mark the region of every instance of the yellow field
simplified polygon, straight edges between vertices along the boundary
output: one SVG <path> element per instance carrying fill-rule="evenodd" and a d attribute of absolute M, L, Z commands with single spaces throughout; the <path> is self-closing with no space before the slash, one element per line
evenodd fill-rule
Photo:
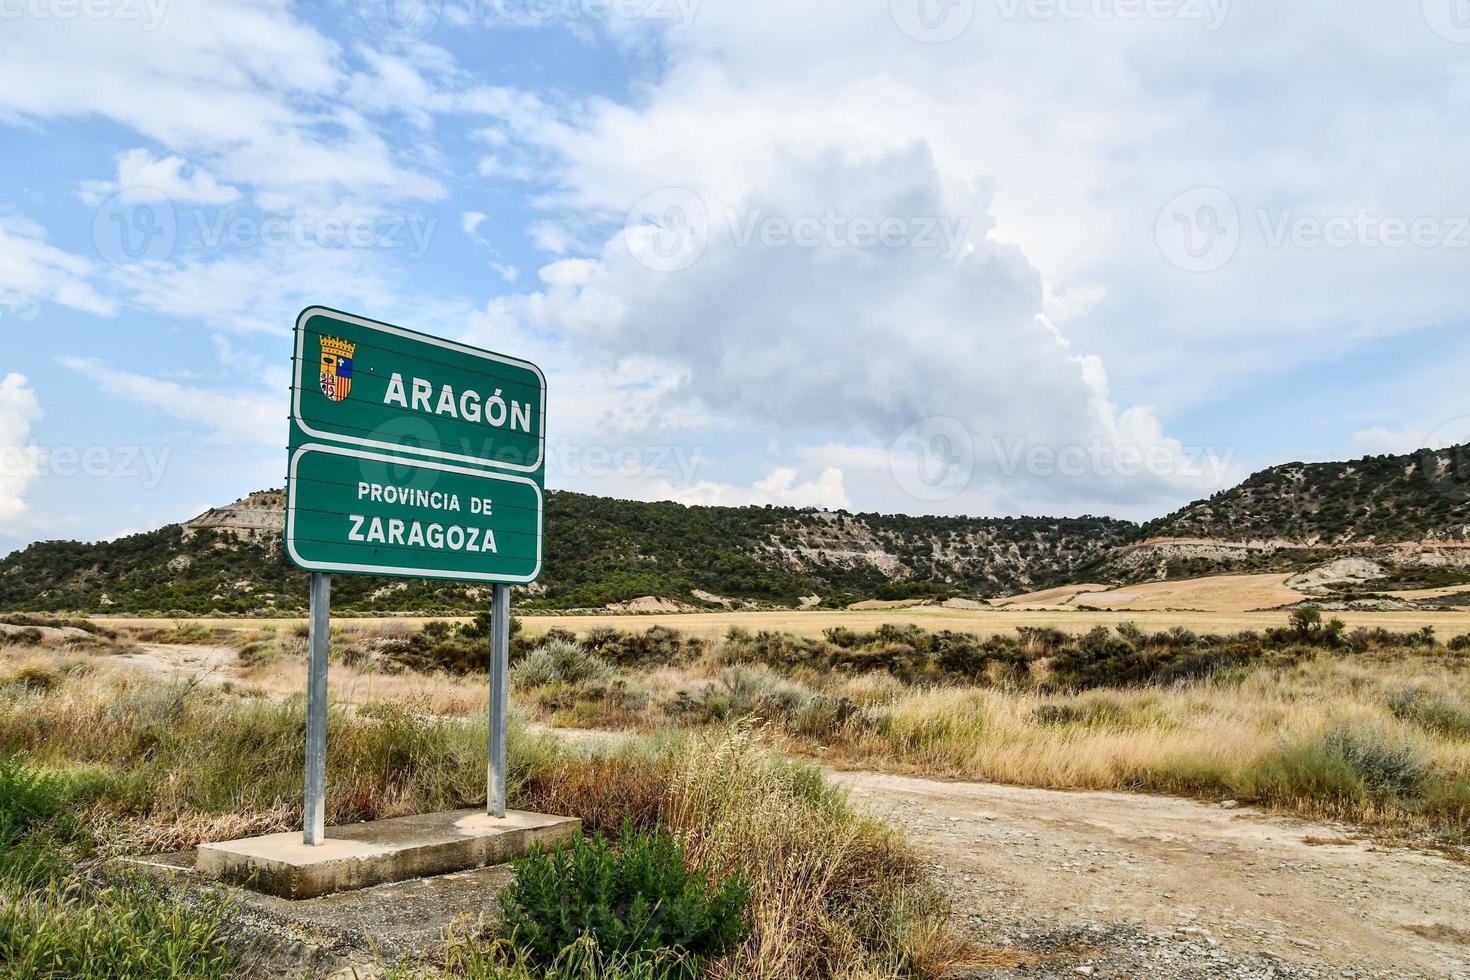
<path fill-rule="evenodd" d="M 1028 610 L 1000 609 L 952 609 L 930 606 L 904 609 L 681 613 L 634 615 L 521 615 L 525 630 L 535 635 L 557 627 L 581 633 L 600 625 L 635 632 L 662 625 L 689 635 L 710 638 L 721 636 L 733 625 L 752 631 L 771 630 L 816 637 L 832 626 L 868 631 L 886 623 L 912 623 L 928 629 L 978 632 L 983 634 L 1010 633 L 1020 626 L 1051 627 L 1082 633 L 1096 626 L 1132 622 L 1149 631 L 1181 626 L 1200 632 L 1223 633 L 1285 625 L 1287 614 L 1281 611 L 1241 612 L 1160 611 L 1156 610 L 1100 612 L 1070 609 Z M 1409 631 L 1432 625 L 1442 638 L 1470 633 L 1470 610 L 1449 612 L 1336 612 L 1351 628 L 1364 627 Z M 245 629 L 303 623 L 305 619 L 202 619 L 188 621 L 212 628 Z M 414 630 L 433 617 L 378 617 L 335 620 L 340 628 L 377 628 L 392 622 Z M 116 617 L 106 621 L 120 626 L 167 627 L 173 620 Z"/>
<path fill-rule="evenodd" d="M 1102 609 L 1155 610 L 1185 609 L 1212 612 L 1267 610 L 1310 600 L 1310 596 L 1287 587 L 1286 582 L 1291 576 L 1280 574 L 1258 574 L 1254 575 L 1221 575 L 1205 578 L 1157 582 L 1126 586 L 1115 590 L 1079 596 L 1073 604 Z"/>

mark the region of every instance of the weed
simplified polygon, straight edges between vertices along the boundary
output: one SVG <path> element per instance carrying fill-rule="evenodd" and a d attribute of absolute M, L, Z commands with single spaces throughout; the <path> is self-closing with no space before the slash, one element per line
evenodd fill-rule
<path fill-rule="evenodd" d="M 750 929 L 745 914 L 750 888 L 738 874 L 713 883 L 701 870 L 688 868 L 683 845 L 667 831 L 639 832 L 626 823 L 615 847 L 600 833 L 548 851 L 537 851 L 515 863 L 515 880 L 501 895 L 501 937 L 527 952 L 534 965 L 552 966 L 567 948 L 583 937 L 591 938 L 598 952 L 635 968 L 646 963 L 661 963 L 663 976 L 695 978 L 708 958 L 721 956 L 740 944 Z"/>

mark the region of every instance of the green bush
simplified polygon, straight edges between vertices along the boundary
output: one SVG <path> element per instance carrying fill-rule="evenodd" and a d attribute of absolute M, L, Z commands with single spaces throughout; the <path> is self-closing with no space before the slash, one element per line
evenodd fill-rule
<path fill-rule="evenodd" d="M 1286 745 L 1257 764 L 1245 777 L 1245 793 L 1276 804 L 1306 799 L 1333 802 L 1350 802 L 1365 799 L 1411 799 L 1422 793 L 1429 777 L 1428 765 L 1412 746 L 1393 741 L 1383 733 L 1341 727 L 1323 733 L 1308 741 Z"/>
<path fill-rule="evenodd" d="M 626 823 L 615 848 L 602 833 L 548 851 L 539 849 L 515 863 L 515 880 L 501 895 L 501 935 L 540 966 L 549 967 L 572 945 L 590 936 L 600 954 L 631 964 L 658 962 L 666 965 L 668 977 L 697 977 L 703 962 L 736 949 L 750 931 L 745 912 L 750 889 L 743 877 L 731 876 L 713 884 L 701 871 L 688 869 L 683 847 L 669 831 L 639 832 Z"/>
<path fill-rule="evenodd" d="M 575 643 L 557 637 L 544 643 L 517 663 L 511 673 L 517 684 L 527 687 L 543 686 L 557 683 L 575 685 L 611 680 L 614 669 L 600 658 L 584 651 Z"/>
<path fill-rule="evenodd" d="M 690 662 L 703 652 L 703 641 L 697 638 L 686 638 L 677 631 L 661 626 L 654 626 L 641 633 L 627 633 L 608 627 L 595 627 L 587 631 L 584 640 L 585 648 L 607 662 L 621 667 L 634 666 L 672 666 Z"/>
<path fill-rule="evenodd" d="M 1386 701 L 1387 707 L 1394 716 L 1428 731 L 1451 738 L 1470 738 L 1470 707 L 1455 702 L 1441 695 L 1433 694 L 1418 688 L 1408 688 L 1388 694 Z"/>
<path fill-rule="evenodd" d="M 1392 742 L 1378 732 L 1363 732 L 1347 728 L 1338 728 L 1323 736 L 1322 743 L 1329 753 L 1338 754 L 1344 759 L 1371 794 L 1378 796 L 1392 796 L 1405 797 L 1415 795 L 1422 789 L 1426 776 L 1426 764 L 1412 746 Z"/>

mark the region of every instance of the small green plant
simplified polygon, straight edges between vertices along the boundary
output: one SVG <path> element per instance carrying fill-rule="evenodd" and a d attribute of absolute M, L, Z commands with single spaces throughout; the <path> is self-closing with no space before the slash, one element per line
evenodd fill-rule
<path fill-rule="evenodd" d="M 0 973 L 7 977 L 66 978 L 73 980 L 108 980 L 112 978 L 224 978 L 235 974 L 236 961 L 223 939 L 230 908 L 213 896 L 196 905 L 181 896 L 165 894 L 159 886 L 142 880 L 121 879 L 100 887 L 80 878 L 54 879 L 43 888 L 26 892 L 11 885 L 0 885 Z"/>
<path fill-rule="evenodd" d="M 688 868 L 683 845 L 666 829 L 644 834 L 625 824 L 616 846 L 600 833 L 551 850 L 537 850 L 515 864 L 515 881 L 499 896 L 502 913 L 501 937 L 523 951 L 530 961 L 544 968 L 555 964 L 567 948 L 590 937 L 599 954 L 626 964 L 660 963 L 662 977 L 696 977 L 705 961 L 736 949 L 750 931 L 746 913 L 750 889 L 744 878 L 733 875 L 713 883 L 701 870 Z"/>

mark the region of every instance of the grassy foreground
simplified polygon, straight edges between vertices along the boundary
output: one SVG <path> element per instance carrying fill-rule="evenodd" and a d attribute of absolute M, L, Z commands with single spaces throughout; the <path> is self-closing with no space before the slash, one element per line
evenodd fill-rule
<path fill-rule="evenodd" d="M 5 747 L 0 793 L 9 847 L 0 874 L 0 975 L 30 977 L 113 976 L 228 977 L 238 968 L 222 938 L 229 911 L 223 900 L 186 904 L 145 884 L 101 874 L 96 859 L 115 853 L 172 850 L 215 839 L 288 829 L 299 823 L 303 707 L 299 698 L 280 701 L 100 670 L 93 657 L 0 655 L 0 745 Z M 693 860 L 716 874 L 737 873 L 750 883 L 752 932 L 741 948 L 709 965 L 712 977 L 920 977 L 938 975 L 950 951 L 944 899 L 901 839 L 854 812 L 814 768 L 786 761 L 739 727 L 702 738 L 645 742 L 589 758 L 547 741 L 518 735 L 511 743 L 510 799 L 515 807 L 578 814 L 592 830 L 664 826 L 677 835 Z M 483 722 L 423 715 L 379 702 L 333 713 L 330 722 L 328 820 L 342 822 L 483 804 Z M 514 977 L 528 975 L 512 952 L 467 935 L 440 962 L 406 966 L 403 976 Z M 559 976 L 614 975 L 573 951 Z M 121 955 L 153 955 L 109 967 L 99 954 L 104 947 Z"/>
<path fill-rule="evenodd" d="M 837 763 L 1053 788 L 1128 790 L 1247 801 L 1301 816 L 1345 820 L 1387 835 L 1410 835 L 1451 846 L 1470 843 L 1470 639 L 1440 643 L 1431 632 L 1348 631 L 1308 615 L 1259 635 L 1201 636 L 1179 629 L 1151 635 L 1131 626 L 1077 636 L 1027 629 L 1014 638 L 989 638 L 888 626 L 867 635 L 830 630 L 825 640 L 732 631 L 723 642 L 672 649 L 657 666 L 624 665 L 620 645 L 555 636 L 516 667 L 520 698 L 549 725 L 635 729 L 708 725 L 734 717 L 757 717 L 793 751 Z"/>

